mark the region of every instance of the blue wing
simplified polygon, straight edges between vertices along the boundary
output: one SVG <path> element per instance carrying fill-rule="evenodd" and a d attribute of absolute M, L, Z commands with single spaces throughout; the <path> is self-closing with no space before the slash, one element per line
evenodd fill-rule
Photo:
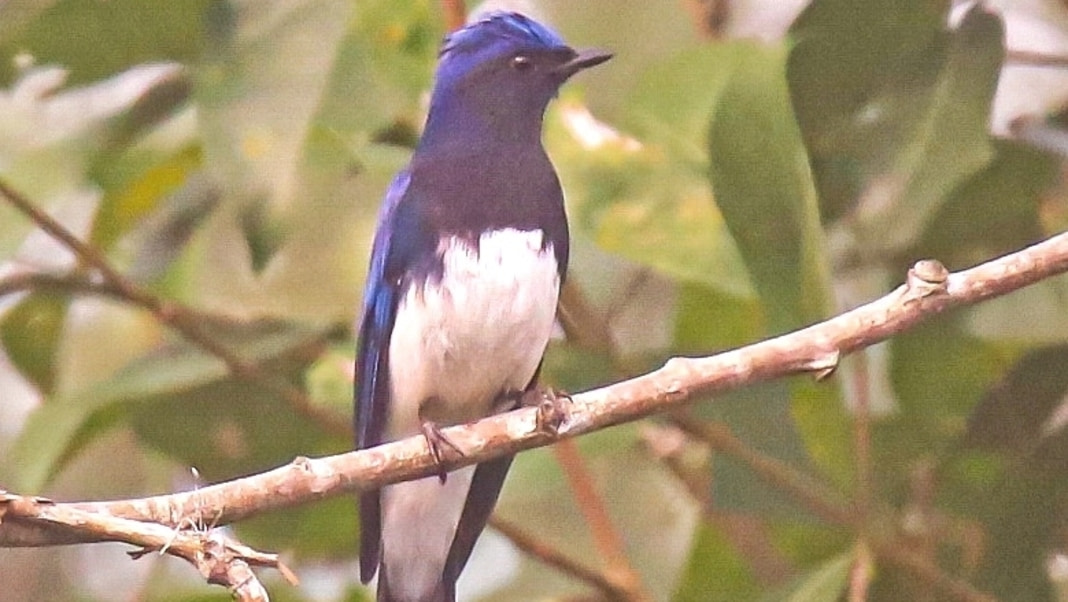
<path fill-rule="evenodd" d="M 391 234 L 397 221 L 398 207 L 407 190 L 410 177 L 408 171 L 401 171 L 392 181 L 380 211 L 365 288 L 358 337 L 355 386 L 355 415 L 356 449 L 364 449 L 382 443 L 389 409 L 389 384 L 388 351 L 402 285 L 396 266 L 398 262 L 396 245 Z M 373 577 L 379 560 L 380 530 L 379 493 L 375 491 L 360 494 L 361 541 L 360 546 L 361 580 L 366 583 Z"/>

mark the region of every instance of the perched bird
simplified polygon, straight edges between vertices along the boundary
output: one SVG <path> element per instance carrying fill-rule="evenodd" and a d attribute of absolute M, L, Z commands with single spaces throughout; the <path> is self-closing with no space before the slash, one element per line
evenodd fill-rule
<path fill-rule="evenodd" d="M 494 13 L 445 37 L 424 132 L 407 168 L 396 176 L 386 194 L 374 240 L 358 335 L 356 397 L 357 447 L 361 449 L 422 433 L 437 456 L 447 443 L 437 427 L 472 421 L 514 407 L 524 392 L 532 392 L 552 327 L 570 248 L 561 185 L 541 143 L 543 113 L 561 85 L 573 74 L 610 59 L 609 52 L 573 49 L 548 28 L 518 13 Z M 455 584 L 497 499 L 512 456 L 360 495 L 362 580 L 365 584 L 378 572 L 378 601 L 435 602 L 455 600 Z"/>

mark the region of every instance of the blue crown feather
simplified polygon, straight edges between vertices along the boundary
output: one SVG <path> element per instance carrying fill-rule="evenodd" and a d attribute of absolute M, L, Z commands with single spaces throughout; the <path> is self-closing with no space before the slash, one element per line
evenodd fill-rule
<path fill-rule="evenodd" d="M 562 38 L 553 31 L 521 14 L 512 12 L 493 12 L 478 20 L 446 36 L 440 52 L 441 56 L 453 52 L 463 53 L 483 48 L 494 40 L 509 39 L 525 45 L 536 45 L 548 48 L 556 48 L 566 46 Z"/>

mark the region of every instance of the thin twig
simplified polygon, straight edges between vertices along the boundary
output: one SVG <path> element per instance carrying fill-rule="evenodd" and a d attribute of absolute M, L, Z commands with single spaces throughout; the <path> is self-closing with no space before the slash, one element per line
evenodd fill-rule
<path fill-rule="evenodd" d="M 609 580 L 598 571 L 588 568 L 580 562 L 567 556 L 552 546 L 524 531 L 516 525 L 502 518 L 497 514 L 489 519 L 489 525 L 496 531 L 508 539 L 521 551 L 543 563 L 556 569 L 561 572 L 591 585 L 599 590 L 610 600 L 627 600 L 627 592 Z"/>
<path fill-rule="evenodd" d="M 441 0 L 442 9 L 445 26 L 447 31 L 451 32 L 463 27 L 466 22 L 466 10 L 464 0 Z"/>
<path fill-rule="evenodd" d="M 835 492 L 814 482 L 805 475 L 776 459 L 758 452 L 733 435 L 728 427 L 721 423 L 703 421 L 682 413 L 673 413 L 670 420 L 689 435 L 709 444 L 713 450 L 723 453 L 745 464 L 763 481 L 788 494 L 813 514 L 832 524 L 847 526 L 859 524 L 855 511 L 842 501 L 835 501 L 838 497 Z"/>
<path fill-rule="evenodd" d="M 104 281 L 98 285 L 87 279 L 86 286 L 125 300 L 150 312 L 157 320 L 209 354 L 223 361 L 234 376 L 240 379 L 261 384 L 284 399 L 294 410 L 320 427 L 325 432 L 344 437 L 351 437 L 351 427 L 337 415 L 320 410 L 305 393 L 287 381 L 271 376 L 259 366 L 242 358 L 224 344 L 212 337 L 204 327 L 205 316 L 188 307 L 161 299 L 116 271 L 98 250 L 84 242 L 0 178 L 0 193 L 17 209 L 25 214 L 39 227 L 61 242 L 85 265 L 97 271 Z"/>
<path fill-rule="evenodd" d="M 745 463 L 762 480 L 789 494 L 804 505 L 809 511 L 829 522 L 862 531 L 863 527 L 856 512 L 843 503 L 831 501 L 838 497 L 832 492 L 813 482 L 805 475 L 778 460 L 755 452 L 731 434 L 725 426 L 701 421 L 681 415 L 673 415 L 673 421 L 688 433 L 709 444 L 715 449 Z M 871 542 L 865 537 L 859 545 L 872 546 L 877 556 L 904 569 L 955 599 L 964 602 L 990 602 L 992 598 L 964 581 L 948 575 L 936 564 L 905 550 L 899 543 L 891 540 Z M 859 564 L 853 568 L 851 587 L 866 588 L 870 578 L 868 562 L 861 551 Z"/>
<path fill-rule="evenodd" d="M 871 449 L 872 445 L 871 432 L 871 384 L 868 357 L 866 353 L 859 353 L 854 356 L 850 373 L 854 385 L 851 389 L 854 394 L 852 413 L 853 427 L 854 461 L 857 481 L 855 496 L 855 503 L 862 522 L 866 522 L 872 508 L 874 483 Z"/>
<path fill-rule="evenodd" d="M 936 565 L 890 542 L 885 544 L 876 542 L 873 544 L 875 554 L 880 558 L 898 566 L 934 585 L 954 599 L 963 602 L 997 602 L 994 597 L 975 588 L 967 582 L 949 576 Z"/>
<path fill-rule="evenodd" d="M 121 292 L 115 287 L 105 283 L 93 281 L 81 274 L 60 275 L 32 272 L 17 272 L 0 279 L 0 297 L 18 293 L 37 291 L 47 291 L 61 294 L 82 295 L 95 295 L 109 297 L 120 300 L 124 299 Z"/>
<path fill-rule="evenodd" d="M 848 602 L 866 602 L 874 571 L 872 555 L 864 537 L 861 537 L 854 546 L 855 551 L 850 572 L 848 591 Z"/>
<path fill-rule="evenodd" d="M 631 565 L 626 553 L 623 539 L 609 516 L 605 502 L 596 487 L 574 440 L 565 440 L 552 447 L 576 500 L 577 504 L 589 528 L 598 551 L 605 563 L 609 580 L 626 593 L 625 600 L 636 601 L 652 600 L 649 594 L 645 592 L 639 576 Z"/>
<path fill-rule="evenodd" d="M 1055 68 L 1068 69 L 1068 57 L 1064 56 L 1052 55 L 1030 51 L 1010 50 L 1006 53 L 1005 62 L 1018 64 L 1023 66 L 1044 67 L 1051 67 Z"/>

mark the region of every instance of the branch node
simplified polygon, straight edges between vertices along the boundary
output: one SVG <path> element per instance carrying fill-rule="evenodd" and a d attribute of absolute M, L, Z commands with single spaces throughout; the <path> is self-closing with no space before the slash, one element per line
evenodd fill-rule
<path fill-rule="evenodd" d="M 669 374 L 674 373 L 678 373 L 675 377 L 668 380 L 660 386 L 658 391 L 659 395 L 672 399 L 682 396 L 685 396 L 687 388 L 686 383 L 692 381 L 696 371 L 694 370 L 692 358 L 682 357 L 671 357 L 664 364 L 662 371 Z"/>
<path fill-rule="evenodd" d="M 822 381 L 834 374 L 838 367 L 841 359 L 841 352 L 837 349 L 835 349 L 808 359 L 803 365 L 803 369 L 813 373 L 813 377 L 817 382 Z"/>
<path fill-rule="evenodd" d="M 906 282 L 906 294 L 912 299 L 921 299 L 933 295 L 946 293 L 949 276 L 949 271 L 940 261 L 933 259 L 925 259 L 917 262 L 909 269 Z"/>

